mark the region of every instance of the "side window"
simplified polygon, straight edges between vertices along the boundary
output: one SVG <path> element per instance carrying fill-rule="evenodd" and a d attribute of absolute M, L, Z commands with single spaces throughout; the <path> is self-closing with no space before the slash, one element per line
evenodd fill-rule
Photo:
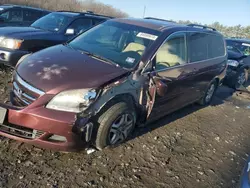
<path fill-rule="evenodd" d="M 11 9 L 1 14 L 0 16 L 5 18 L 6 22 L 19 22 L 23 21 L 23 13 L 21 9 Z"/>
<path fill-rule="evenodd" d="M 35 21 L 40 18 L 41 14 L 41 12 L 33 10 L 24 10 L 23 13 L 23 20 L 26 21 Z"/>
<path fill-rule="evenodd" d="M 93 21 L 93 25 L 97 25 L 105 21 L 104 19 L 94 19 Z"/>
<path fill-rule="evenodd" d="M 73 29 L 74 29 L 76 35 L 77 34 L 81 32 L 85 31 L 91 27 L 92 27 L 93 23 L 92 25 L 92 21 L 91 19 L 83 18 L 82 19 L 78 19 L 72 22 L 68 28 Z"/>
<path fill-rule="evenodd" d="M 213 34 L 209 35 L 210 40 L 209 41 L 209 54 L 208 58 L 214 58 L 219 57 L 225 55 L 225 45 L 224 41 L 222 37 L 218 35 L 211 35 Z"/>
<path fill-rule="evenodd" d="M 190 60 L 191 62 L 195 62 L 204 60 L 208 59 L 209 39 L 209 35 L 205 33 L 200 33 L 196 32 L 198 33 L 191 33 L 189 37 L 189 44 Z"/>
<path fill-rule="evenodd" d="M 172 67 L 184 64 L 187 62 L 187 57 L 186 38 L 186 34 L 184 33 L 179 33 L 172 35 L 158 50 L 154 59 L 155 63 L 155 68 L 156 70 L 160 70 L 165 69 L 169 67 Z"/>

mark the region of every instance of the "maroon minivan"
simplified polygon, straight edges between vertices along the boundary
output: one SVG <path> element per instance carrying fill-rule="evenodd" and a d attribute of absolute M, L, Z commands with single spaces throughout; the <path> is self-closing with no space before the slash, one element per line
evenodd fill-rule
<path fill-rule="evenodd" d="M 55 46 L 21 58 L 16 67 L 13 77 L 13 89 L 10 95 L 10 103 L 0 105 L 0 135 L 13 139 L 43 147 L 61 150 L 72 150 L 90 143 L 100 150 L 108 146 L 115 146 L 125 141 L 132 132 L 136 125 L 155 120 L 192 103 L 198 102 L 203 105 L 209 104 L 213 97 L 215 90 L 220 84 L 225 75 L 227 60 L 225 42 L 223 36 L 212 28 L 198 25 L 181 25 L 168 21 L 151 18 L 143 19 L 114 19 L 101 24 L 85 32 L 63 45 Z"/>

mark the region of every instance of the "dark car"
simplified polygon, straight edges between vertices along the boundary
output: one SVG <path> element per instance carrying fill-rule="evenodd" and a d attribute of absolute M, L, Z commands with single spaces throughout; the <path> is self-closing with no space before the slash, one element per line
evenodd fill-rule
<path fill-rule="evenodd" d="M 242 174 L 240 180 L 240 184 L 239 188 L 250 188 L 250 158 L 247 159 L 249 160 L 247 160 L 244 168 L 242 172 Z"/>
<path fill-rule="evenodd" d="M 212 99 L 216 89 L 220 84 L 226 73 L 227 55 L 224 37 L 212 28 L 196 25 L 181 25 L 174 23 L 151 18 L 149 19 L 111 19 L 83 33 L 68 43 L 48 48 L 21 59 L 17 66 L 13 78 L 13 90 L 10 97 L 11 104 L 1 104 L 0 112 L 0 135 L 44 147 L 62 150 L 69 150 L 87 143 L 91 143 L 101 150 L 107 146 L 115 146 L 125 141 L 134 129 L 136 124 L 144 125 L 144 123 L 155 120 L 192 103 L 198 102 L 203 105 L 208 105 Z"/>
<path fill-rule="evenodd" d="M 241 53 L 229 50 L 228 51 L 228 63 L 227 74 L 224 80 L 225 85 L 226 85 L 235 89 L 236 89 L 243 85 L 243 86 L 247 83 L 249 75 L 249 70 L 250 64 L 249 59 L 250 61 L 250 56 L 249 58 Z"/>
<path fill-rule="evenodd" d="M 29 26 L 38 19 L 50 13 L 50 11 L 42 9 L 25 6 L 15 5 L 7 4 L 5 5 L 0 5 L 0 27 L 13 26 Z"/>
<path fill-rule="evenodd" d="M 87 12 L 83 13 L 71 12 L 53 12 L 39 19 L 35 22 L 29 27 L 8 27 L 0 28 L 0 63 L 12 66 L 15 66 L 19 59 L 23 56 L 40 50 L 51 46 L 63 43 L 67 41 L 80 33 L 99 23 L 111 18 L 109 17 L 95 14 Z"/>
<path fill-rule="evenodd" d="M 232 38 L 228 38 L 230 39 L 226 39 L 227 47 L 227 49 L 233 51 L 237 53 L 241 53 L 243 55 L 249 56 L 250 54 L 250 39 L 242 39 Z"/>

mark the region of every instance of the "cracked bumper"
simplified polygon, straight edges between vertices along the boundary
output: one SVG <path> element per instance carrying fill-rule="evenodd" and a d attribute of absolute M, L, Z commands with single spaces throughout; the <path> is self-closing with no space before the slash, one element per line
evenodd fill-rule
<path fill-rule="evenodd" d="M 38 146 L 39 147 L 64 151 L 69 151 L 78 149 L 84 146 L 85 144 L 78 135 L 71 131 L 76 121 L 76 114 L 72 113 L 56 111 L 45 108 L 42 106 L 34 108 L 28 108 L 21 109 L 12 105 L 0 104 L 1 110 L 6 110 L 6 114 L 3 122 L 0 126 L 0 135 L 8 138 Z M 84 119 L 80 122 L 87 123 L 88 119 Z M 55 140 L 50 138 L 61 138 L 61 140 Z"/>

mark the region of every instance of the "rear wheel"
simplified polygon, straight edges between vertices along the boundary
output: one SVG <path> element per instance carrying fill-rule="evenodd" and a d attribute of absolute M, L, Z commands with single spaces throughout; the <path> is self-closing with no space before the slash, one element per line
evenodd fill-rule
<path fill-rule="evenodd" d="M 108 146 L 116 146 L 124 142 L 134 130 L 136 121 L 136 114 L 134 108 L 130 108 L 127 103 L 123 102 L 118 102 L 120 103 L 117 103 L 112 106 L 98 118 L 99 127 L 97 133 L 96 142 L 95 140 L 95 145 L 97 149 L 101 150 Z"/>
<path fill-rule="evenodd" d="M 202 105 L 209 105 L 211 102 L 213 98 L 218 85 L 217 81 L 212 81 L 214 82 L 211 82 L 205 94 L 202 98 L 201 100 L 200 98 L 199 104 Z"/>

